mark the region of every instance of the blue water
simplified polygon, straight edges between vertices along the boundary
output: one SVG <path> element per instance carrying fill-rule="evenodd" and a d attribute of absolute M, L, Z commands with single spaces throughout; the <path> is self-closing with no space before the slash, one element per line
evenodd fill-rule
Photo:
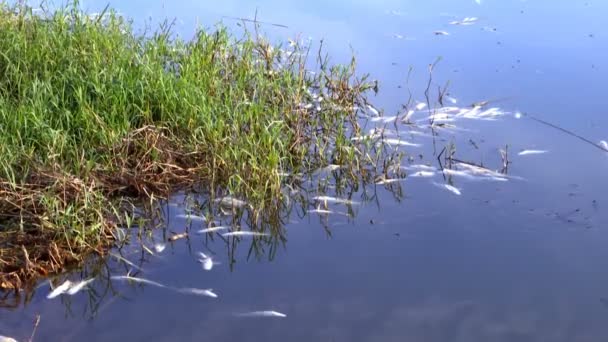
<path fill-rule="evenodd" d="M 95 281 L 96 301 L 85 293 L 47 301 L 48 285 L 42 285 L 26 305 L 0 312 L 0 334 L 27 340 L 35 314 L 41 315 L 37 341 L 463 341 L 604 341 L 608 336 L 608 210 L 607 182 L 608 154 L 528 119 L 508 116 L 497 121 L 470 124 L 470 131 L 443 134 L 436 140 L 440 149 L 451 141 L 457 141 L 457 156 L 500 169 L 499 149 L 508 144 L 511 152 L 508 182 L 454 181 L 463 193 L 459 197 L 431 183 L 442 179 L 411 178 L 402 183 L 403 196 L 398 200 L 381 186 L 377 187 L 377 199 L 355 208 L 355 218 L 290 215 L 283 243 L 248 256 L 251 238 L 244 238 L 237 246 L 199 236 L 173 243 L 159 257 L 142 254 L 135 244 L 124 247 L 127 259 L 134 261 L 146 255 L 140 276 L 173 286 L 213 288 L 220 298 L 194 297 L 148 286 L 131 287 L 122 282 Z M 253 17 L 257 9 L 259 20 L 289 25 L 289 29 L 263 26 L 266 35 L 283 42 L 296 36 L 323 42 L 335 62 L 349 61 L 352 46 L 360 68 L 380 81 L 380 93 L 372 102 L 392 115 L 407 98 L 405 81 L 409 66 L 414 67 L 410 85 L 417 99 L 422 100 L 429 64 L 442 57 L 432 77 L 437 85 L 450 81 L 450 93 L 463 105 L 482 100 L 497 99 L 496 105 L 510 112 L 523 111 L 571 129 L 594 141 L 608 140 L 608 118 L 604 113 L 604 82 L 608 75 L 608 31 L 604 26 L 608 3 L 597 1 L 547 1 L 484 0 L 480 6 L 473 1 L 357 1 L 324 2 L 240 1 L 164 3 L 155 0 L 111 4 L 139 25 L 177 17 L 176 30 L 182 37 L 190 37 L 197 23 L 208 28 L 220 20 L 236 31 L 236 22 L 222 16 Z M 164 207 L 170 219 L 165 232 L 183 232 L 186 222 L 172 217 L 183 212 L 183 206 Z M 406 150 L 423 163 L 436 163 L 430 140 L 420 139 L 426 147 Z M 275 310 L 287 314 L 287 318 L 240 318 L 234 314 L 255 310 Z M 200 250 L 212 255 L 219 262 L 210 273 L 202 270 L 195 257 Z M 472 26 L 449 26 L 450 21 L 472 16 L 481 18 Z M 106 6 L 103 1 L 83 1 L 83 7 L 93 12 Z M 549 150 L 545 155 L 516 156 L 521 149 Z M 126 269 L 112 263 L 112 274 L 126 274 Z M 449 36 L 434 36 L 436 29 L 450 32 Z M 470 138 L 478 144 L 479 150 L 467 143 Z M 91 309 L 99 301 L 99 311 Z"/>

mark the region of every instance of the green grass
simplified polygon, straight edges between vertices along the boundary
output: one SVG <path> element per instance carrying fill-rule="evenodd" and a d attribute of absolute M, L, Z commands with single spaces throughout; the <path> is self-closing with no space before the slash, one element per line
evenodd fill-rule
<path fill-rule="evenodd" d="M 110 10 L 93 18 L 80 11 L 77 3 L 51 13 L 35 14 L 31 9 L 4 3 L 0 7 L 0 212 L 0 287 L 7 287 L 49 272 L 57 272 L 66 263 L 94 250 L 100 251 L 111 243 L 112 228 L 131 217 L 124 199 L 152 200 L 193 184 L 204 184 L 213 192 L 220 188 L 250 200 L 256 210 L 263 210 L 281 196 L 281 172 L 305 172 L 330 163 L 360 167 L 364 162 L 348 138 L 358 129 L 354 106 L 363 104 L 363 94 L 373 86 L 355 77 L 355 64 L 331 67 L 320 51 L 309 51 L 307 47 L 273 45 L 256 34 L 244 33 L 237 38 L 221 27 L 211 31 L 201 30 L 189 41 L 177 40 L 167 24 L 146 35 L 135 33 L 130 23 Z M 312 101 L 311 91 L 324 96 L 321 111 L 304 106 Z M 316 61 L 316 74 L 306 71 L 309 53 Z"/>

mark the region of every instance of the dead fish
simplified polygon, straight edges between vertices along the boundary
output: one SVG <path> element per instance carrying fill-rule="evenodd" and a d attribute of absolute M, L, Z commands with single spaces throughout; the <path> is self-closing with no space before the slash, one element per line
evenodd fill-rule
<path fill-rule="evenodd" d="M 52 299 L 64 293 L 69 290 L 73 283 L 69 280 L 66 280 L 65 282 L 58 286 L 54 289 L 47 295 L 47 299 Z"/>
<path fill-rule="evenodd" d="M 434 31 L 433 33 L 436 35 L 440 35 L 444 36 L 451 35 L 448 32 L 444 31 Z"/>
<path fill-rule="evenodd" d="M 217 231 L 229 229 L 229 227 L 225 226 L 218 226 L 216 227 L 211 227 L 200 230 L 199 230 L 195 233 L 200 234 L 204 234 L 212 232 L 217 232 Z"/>
<path fill-rule="evenodd" d="M 287 317 L 287 315 L 276 311 L 271 310 L 269 311 L 256 311 L 244 313 L 237 314 L 238 317 L 272 317 L 283 318 Z"/>
<path fill-rule="evenodd" d="M 154 249 L 156 252 L 157 253 L 161 253 L 165 250 L 166 246 L 166 244 L 164 243 L 158 243 L 154 245 Z"/>
<path fill-rule="evenodd" d="M 387 144 L 390 145 L 406 146 L 415 147 L 419 147 L 423 145 L 419 144 L 413 143 L 410 142 L 398 139 L 394 139 L 390 138 L 392 139 L 383 139 L 382 141 Z"/>
<path fill-rule="evenodd" d="M 397 39 L 403 39 L 403 36 L 400 34 L 393 34 L 393 37 Z"/>
<path fill-rule="evenodd" d="M 238 236 L 266 236 L 270 235 L 267 233 L 248 231 L 233 231 L 235 232 L 230 232 L 222 234 L 223 237 Z"/>
<path fill-rule="evenodd" d="M 422 102 L 420 102 L 416 104 L 415 109 L 419 111 L 424 110 L 422 109 L 426 108 L 427 104 Z"/>
<path fill-rule="evenodd" d="M 319 208 L 315 208 L 317 209 L 313 209 L 307 210 L 307 213 L 312 214 L 310 213 L 323 214 L 325 215 L 334 213 L 333 211 Z"/>
<path fill-rule="evenodd" d="M 435 172 L 430 171 L 426 171 L 422 170 L 424 171 L 418 171 L 408 176 L 411 177 L 419 177 L 426 178 L 433 177 L 435 176 Z"/>
<path fill-rule="evenodd" d="M 201 259 L 197 260 L 201 263 L 204 270 L 208 271 L 212 270 L 212 269 L 214 265 L 212 258 L 209 256 L 208 256 L 202 252 L 198 252 L 201 257 Z"/>
<path fill-rule="evenodd" d="M 230 196 L 227 196 L 220 199 L 217 199 L 214 201 L 219 202 L 220 206 L 236 208 L 241 208 L 248 205 L 248 203 L 244 201 Z"/>
<path fill-rule="evenodd" d="M 421 164 L 414 164 L 405 167 L 403 168 L 410 169 L 414 169 L 430 171 L 436 171 L 436 168 L 432 166 Z"/>
<path fill-rule="evenodd" d="M 214 298 L 218 298 L 217 294 L 213 292 L 213 289 L 207 289 L 187 288 L 179 288 L 181 289 L 176 289 L 178 292 L 186 294 L 191 294 L 199 296 L 204 296 Z"/>
<path fill-rule="evenodd" d="M 523 156 L 528 155 L 543 154 L 549 152 L 546 150 L 522 150 L 522 151 L 518 153 L 518 155 Z"/>
<path fill-rule="evenodd" d="M 86 286 L 92 282 L 93 282 L 95 278 L 89 278 L 91 279 L 83 280 L 75 284 L 72 284 L 70 288 L 68 289 L 67 294 L 70 295 L 74 295 L 79 292 Z"/>
<path fill-rule="evenodd" d="M 402 122 L 409 122 L 412 116 L 415 112 L 414 110 L 409 110 L 406 114 L 402 119 Z"/>
<path fill-rule="evenodd" d="M 455 194 L 460 196 L 461 194 L 461 193 L 460 189 L 456 188 L 456 187 L 449 184 L 444 184 L 434 183 L 434 184 L 447 190 Z"/>
<path fill-rule="evenodd" d="M 397 120 L 397 116 L 380 116 L 378 117 L 373 118 L 369 121 L 374 122 L 378 122 L 389 123 L 393 122 Z"/>
<path fill-rule="evenodd" d="M 360 203 L 355 201 L 328 196 L 316 196 L 312 198 L 314 201 L 326 203 L 332 203 L 350 205 L 357 205 Z"/>
<path fill-rule="evenodd" d="M 332 172 L 341 168 L 341 166 L 339 165 L 331 164 L 327 166 L 319 169 L 315 172 L 320 173 Z"/>
<path fill-rule="evenodd" d="M 202 216 L 193 215 L 189 214 L 179 214 L 181 215 L 177 215 L 174 217 L 181 219 L 185 219 L 189 221 L 196 222 L 206 222 L 206 218 Z"/>
<path fill-rule="evenodd" d="M 375 108 L 372 106 L 368 104 L 367 106 L 366 106 L 371 113 L 375 116 L 379 116 L 379 111 Z"/>
<path fill-rule="evenodd" d="M 381 179 L 375 182 L 375 184 L 379 185 L 390 184 L 398 182 L 404 181 L 407 179 L 403 178 L 388 178 L 384 179 Z"/>
<path fill-rule="evenodd" d="M 0 335 L 0 342 L 18 342 L 17 340 L 12 338 Z"/>
<path fill-rule="evenodd" d="M 604 150 L 608 151 L 608 142 L 603 140 L 599 142 L 599 144 Z"/>
<path fill-rule="evenodd" d="M 171 242 L 181 239 L 189 237 L 187 232 L 185 232 L 183 233 L 176 234 L 168 238 L 167 240 Z"/>

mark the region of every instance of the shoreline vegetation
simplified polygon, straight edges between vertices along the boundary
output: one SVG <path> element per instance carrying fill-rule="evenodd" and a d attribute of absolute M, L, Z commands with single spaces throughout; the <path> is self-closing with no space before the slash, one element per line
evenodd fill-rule
<path fill-rule="evenodd" d="M 381 165 L 372 155 L 370 144 L 353 143 L 361 131 L 358 120 L 358 108 L 367 108 L 366 94 L 378 88 L 364 76 L 357 78 L 355 59 L 348 65 L 331 65 L 323 52 L 293 41 L 289 46 L 272 45 L 254 30 L 236 38 L 222 26 L 210 31 L 200 29 L 188 42 L 177 38 L 166 23 L 153 32 L 135 33 L 130 22 L 109 8 L 93 16 L 80 11 L 78 1 L 49 13 L 21 5 L 0 4 L 0 289 L 29 289 L 40 278 L 61 273 L 71 266 L 81 264 L 90 253 L 105 255 L 113 245 L 120 227 L 130 227 L 138 218 L 138 207 L 147 207 L 176 191 L 202 185 L 213 196 L 226 195 L 246 199 L 251 205 L 251 217 L 255 222 L 264 210 L 276 208 L 283 197 L 283 175 L 303 173 L 334 165 L 343 166 L 344 177 L 358 177 Z M 311 60 L 315 60 L 315 68 L 308 69 Z"/>

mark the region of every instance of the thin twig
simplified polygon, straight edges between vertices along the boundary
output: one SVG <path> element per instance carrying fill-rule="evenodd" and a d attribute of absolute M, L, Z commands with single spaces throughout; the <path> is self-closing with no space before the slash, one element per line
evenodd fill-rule
<path fill-rule="evenodd" d="M 577 138 L 584 142 L 585 142 L 605 152 L 608 152 L 608 149 L 584 137 L 571 131 L 541 119 L 538 118 L 526 113 L 521 113 L 525 116 L 537 122 L 553 128 L 558 130 L 562 132 Z"/>
<path fill-rule="evenodd" d="M 283 28 L 289 28 L 288 26 L 281 24 L 266 22 L 258 21 L 256 17 L 256 19 L 251 19 L 235 17 L 227 16 L 222 16 L 222 18 L 224 18 L 234 20 L 238 20 L 246 22 L 251 22 L 257 24 L 263 24 L 270 25 Z"/>
<path fill-rule="evenodd" d="M 36 331 L 38 326 L 40 322 L 40 316 L 41 315 L 37 314 L 35 319 L 34 324 L 33 330 L 29 339 L 28 342 L 33 342 Z"/>

